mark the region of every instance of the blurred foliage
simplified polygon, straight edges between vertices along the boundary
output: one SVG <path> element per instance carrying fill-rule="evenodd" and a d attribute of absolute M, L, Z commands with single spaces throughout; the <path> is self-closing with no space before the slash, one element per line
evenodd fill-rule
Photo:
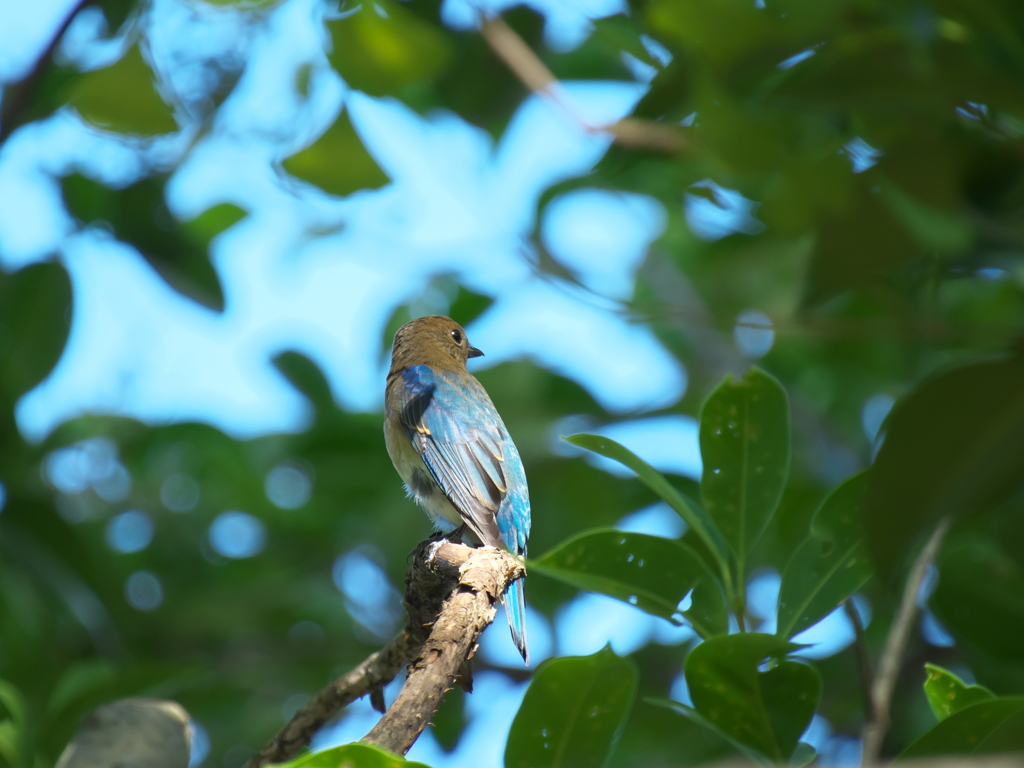
<path fill-rule="evenodd" d="M 863 712 L 854 650 L 806 664 L 794 637 L 856 593 L 871 610 L 863 641 L 873 656 L 882 648 L 910 562 L 940 518 L 954 519 L 926 605 L 951 635 L 953 646 L 915 631 L 895 694 L 886 755 L 969 754 L 1024 748 L 1024 354 L 1024 5 L 1015 0 L 766 0 L 636 0 L 625 14 L 596 21 L 588 38 L 572 50 L 548 50 L 537 13 L 515 7 L 505 19 L 560 79 L 630 79 L 640 63 L 653 77 L 633 116 L 681 127 L 685 147 L 677 155 L 614 145 L 593 172 L 546 190 L 541 207 L 572 189 L 639 191 L 664 203 L 667 227 L 646 258 L 622 313 L 649 326 L 688 369 L 688 393 L 666 412 L 701 416 L 701 448 L 710 471 L 699 483 L 664 475 L 601 435 L 577 436 L 570 442 L 625 463 L 639 478 L 624 480 L 550 449 L 551 426 L 570 414 L 601 422 L 613 418 L 574 383 L 525 362 L 503 364 L 480 375 L 515 437 L 529 474 L 534 510 L 530 604 L 550 618 L 581 589 L 603 592 L 711 638 L 694 647 L 649 642 L 625 660 L 611 653 L 550 661 L 538 670 L 513 727 L 506 765 L 555 764 L 544 728 L 592 765 L 691 765 L 739 752 L 756 760 L 813 758 L 800 737 L 815 711 L 843 738 L 858 734 Z M 117 697 L 149 694 L 177 698 L 209 733 L 211 765 L 236 766 L 278 729 L 299 701 L 378 647 L 400 621 L 399 596 L 369 615 L 338 589 L 333 574 L 353 556 L 401 585 L 408 554 L 429 524 L 406 500 L 383 449 L 378 416 L 340 412 L 320 371 L 299 353 L 283 353 L 275 364 L 316 410 L 307 432 L 241 441 L 199 424 L 147 425 L 121 418 L 82 416 L 32 445 L 15 429 L 15 403 L 53 369 L 68 338 L 74 293 L 66 271 L 56 260 L 0 276 L 0 759 L 14 766 L 51 765 L 85 711 Z M 421 113 L 447 109 L 498 137 L 527 92 L 475 31 L 445 28 L 437 0 L 387 0 L 327 12 L 323 48 L 292 74 L 298 101 L 309 98 L 312 78 L 328 65 L 353 89 L 400 99 Z M 95 129 L 118 133 L 142 153 L 160 134 L 187 133 L 183 164 L 246 66 L 227 53 L 203 72 L 206 91 L 192 99 L 168 86 L 174 61 L 154 60 L 142 20 L 150 4 L 108 0 L 99 4 L 124 53 L 110 65 L 84 72 L 51 50 L 23 82 L 4 86 L 0 134 L 69 105 Z M 228 203 L 180 223 L 165 204 L 169 154 L 117 189 L 67 168 L 56 171 L 74 226 L 100 226 L 136 249 L 184 296 L 220 310 L 225 298 L 208 254 L 211 240 L 246 214 Z M 297 125 L 282 171 L 340 197 L 389 182 L 345 108 L 310 146 L 307 126 Z M 210 544 L 210 525 L 229 509 L 252 514 L 265 529 L 265 548 L 255 557 L 228 559 Z M 729 207 L 708 180 L 747 199 L 754 222 L 711 238 L 688 224 L 687 202 Z M 622 516 L 662 498 L 689 526 L 680 541 L 609 531 Z M 732 340 L 738 314 L 753 307 L 771 317 L 777 341 L 756 370 Z M 783 575 L 775 635 L 747 603 L 748 580 L 769 571 Z M 113 549 L 115 521 L 128 510 L 144 513 L 156 542 L 132 551 Z M 401 763 L 351 745 L 298 762 L 302 765 Z M 436 719 L 446 748 L 464 724 L 461 695 L 452 695 Z M 491 299 L 458 287 L 450 312 L 464 323 L 485 310 Z M 275 3 L 213 2 L 255 24 Z M 671 683 L 683 674 L 694 704 L 673 700 Z M 868 408 L 880 396 L 898 399 L 890 419 Z M 137 584 L 160 590 L 158 606 L 132 596 Z M 308 496 L 276 488 L 281 476 L 308 488 Z M 557 252 L 540 263 L 560 275 Z M 392 331 L 410 314 L 400 307 Z"/>

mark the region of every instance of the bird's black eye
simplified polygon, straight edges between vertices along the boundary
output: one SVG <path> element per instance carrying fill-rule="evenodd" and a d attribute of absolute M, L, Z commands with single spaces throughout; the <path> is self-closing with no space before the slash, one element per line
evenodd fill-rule
<path fill-rule="evenodd" d="M 452 329 L 450 332 L 451 337 L 452 337 L 456 344 L 461 344 L 463 340 L 463 336 L 459 329 Z"/>

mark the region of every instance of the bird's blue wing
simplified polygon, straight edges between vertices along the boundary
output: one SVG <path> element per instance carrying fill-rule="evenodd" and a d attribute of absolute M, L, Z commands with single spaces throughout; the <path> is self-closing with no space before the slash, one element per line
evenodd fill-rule
<path fill-rule="evenodd" d="M 529 508 L 520 459 L 499 415 L 480 384 L 471 376 L 449 371 L 435 371 L 424 365 L 408 367 L 402 371 L 403 400 L 399 415 L 411 441 L 437 485 L 484 544 L 523 554 L 529 529 Z M 506 500 L 511 492 L 515 495 L 518 509 L 512 510 Z"/>

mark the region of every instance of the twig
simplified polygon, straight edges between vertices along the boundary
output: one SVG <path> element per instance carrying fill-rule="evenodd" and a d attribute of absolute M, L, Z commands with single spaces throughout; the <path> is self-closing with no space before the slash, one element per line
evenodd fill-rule
<path fill-rule="evenodd" d="M 917 607 L 917 597 L 928 568 L 935 559 L 951 523 L 951 517 L 942 518 L 916 558 L 908 576 L 899 607 L 886 641 L 871 692 L 872 718 L 864 724 L 862 766 L 874 765 L 879 758 L 883 739 L 890 724 L 889 707 L 904 651 L 908 642 Z"/>
<path fill-rule="evenodd" d="M 313 735 L 343 708 L 363 695 L 379 690 L 393 680 L 418 647 L 413 638 L 406 630 L 397 635 L 382 649 L 374 653 L 360 664 L 325 687 L 296 713 L 288 724 L 258 753 L 249 760 L 246 768 L 253 768 L 290 759 L 309 743 Z"/>
<path fill-rule="evenodd" d="M 455 681 L 464 662 L 472 656 L 480 634 L 492 621 L 496 612 L 496 604 L 510 582 L 522 574 L 522 565 L 507 553 L 491 548 L 475 550 L 459 569 L 458 587 L 445 602 L 428 638 L 417 657 L 411 663 L 405 684 L 386 714 L 362 740 L 398 754 L 407 752 L 439 708 L 444 695 Z M 457 545 L 445 544 L 441 547 L 452 547 Z"/>
<path fill-rule="evenodd" d="M 615 143 L 623 146 L 652 149 L 668 153 L 677 153 L 686 147 L 686 140 L 682 132 L 672 125 L 634 117 L 627 117 L 610 124 L 593 125 L 584 120 L 571 108 L 562 95 L 559 82 L 552 72 L 522 38 L 499 16 L 488 17 L 482 11 L 479 15 L 482 36 L 494 52 L 526 88 L 550 102 L 584 130 L 590 133 L 606 133 L 611 135 Z"/>
<path fill-rule="evenodd" d="M 31 94 L 53 56 L 54 51 L 73 20 L 81 10 L 94 0 L 79 0 L 70 9 L 30 72 L 21 80 L 8 86 L 4 95 L 3 101 L 0 105 L 0 145 L 2 145 L 10 135 L 22 122 L 19 118 L 29 102 Z"/>
<path fill-rule="evenodd" d="M 442 540 L 424 542 L 416 548 L 406 579 L 407 588 L 404 601 L 409 617 L 406 627 L 383 648 L 320 691 L 292 719 L 245 767 L 254 768 L 288 760 L 309 744 L 313 735 L 345 706 L 368 693 L 375 705 L 383 703 L 382 688 L 394 679 L 409 660 L 413 659 L 407 682 L 385 716 L 364 740 L 398 753 L 406 752 L 437 710 L 444 695 L 458 674 L 460 684 L 469 687 L 468 659 L 480 633 L 495 618 L 495 604 L 510 582 L 522 574 L 522 565 L 509 554 L 488 548 L 476 549 Z"/>
<path fill-rule="evenodd" d="M 851 597 L 843 603 L 844 610 L 854 629 L 855 635 L 854 645 L 860 674 L 861 692 L 864 714 L 864 723 L 870 722 L 874 720 L 872 699 L 873 675 L 872 663 L 863 624 L 859 613 Z"/>

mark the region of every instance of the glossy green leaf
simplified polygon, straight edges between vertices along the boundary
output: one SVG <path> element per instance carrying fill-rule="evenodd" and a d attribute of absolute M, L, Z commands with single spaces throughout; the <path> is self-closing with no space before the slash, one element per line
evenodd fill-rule
<path fill-rule="evenodd" d="M 870 474 L 866 499 L 865 518 L 868 548 L 880 569 L 892 577 L 907 562 L 909 550 L 932 530 L 939 519 L 947 515 L 964 515 L 993 507 L 1024 487 L 1024 354 L 961 367 L 927 380 L 895 407 L 887 422 L 887 434 Z"/>
<path fill-rule="evenodd" d="M 451 62 L 452 48 L 445 30 L 428 22 L 399 3 L 392 0 L 378 0 L 356 8 L 353 13 L 328 23 L 332 44 L 329 61 L 351 87 L 372 95 L 393 96 L 401 87 L 437 78 Z"/>
<path fill-rule="evenodd" d="M 955 674 L 937 665 L 925 664 L 927 678 L 924 684 L 924 690 L 930 706 L 937 719 L 941 721 L 953 714 L 975 703 L 995 698 L 994 694 L 984 686 L 966 684 Z"/>
<path fill-rule="evenodd" d="M 372 745 L 357 743 L 350 743 L 300 757 L 286 763 L 275 763 L 276 768 L 429 768 L 425 764 L 409 760 Z"/>
<path fill-rule="evenodd" d="M 723 573 L 727 572 L 728 555 L 726 545 L 721 533 L 704 510 L 690 505 L 686 500 L 663 475 L 622 445 L 604 436 L 592 434 L 578 434 L 563 438 L 568 442 L 617 461 L 637 473 L 641 481 L 672 507 L 707 545 L 716 559 Z"/>
<path fill-rule="evenodd" d="M 698 645 L 687 658 L 684 671 L 695 709 L 723 733 L 772 760 L 785 761 L 793 755 L 800 737 L 810 723 L 821 695 L 822 682 L 817 670 L 808 664 L 784 657 L 800 647 L 775 636 L 757 633 L 741 633 L 713 638 Z"/>
<path fill-rule="evenodd" d="M 691 706 L 683 703 L 665 699 L 645 698 L 645 702 L 671 710 L 714 734 L 751 760 L 766 765 L 772 765 L 776 762 L 744 743 L 735 739 L 732 735 L 722 730 L 716 725 Z"/>
<path fill-rule="evenodd" d="M 783 575 L 779 594 L 777 635 L 789 638 L 816 623 L 840 605 L 866 582 L 873 573 L 864 542 L 862 514 L 864 492 L 867 480 L 865 472 L 850 478 L 835 489 L 823 502 L 812 518 L 810 536 L 793 554 Z"/>
<path fill-rule="evenodd" d="M 150 135 L 168 133 L 179 129 L 169 107 L 155 89 L 153 75 L 143 58 L 138 45 L 134 45 L 112 66 L 83 74 L 74 81 L 67 99 L 87 121 L 99 127 L 123 133 Z"/>
<path fill-rule="evenodd" d="M 387 184 L 389 180 L 374 158 L 370 155 L 349 119 L 347 110 L 343 112 L 322 136 L 310 146 L 284 160 L 281 165 L 291 175 L 315 185 L 332 195 L 345 196 L 362 189 L 374 189 Z"/>
<path fill-rule="evenodd" d="M 703 463 L 701 494 L 704 505 L 740 563 L 763 532 L 778 506 L 788 476 L 790 459 L 790 431 L 787 399 L 781 385 L 766 372 L 753 367 L 740 381 L 728 376 L 706 401 L 700 414 L 700 446 Z"/>
<path fill-rule="evenodd" d="M 634 700 L 637 684 L 637 672 L 633 661 L 618 656 L 608 647 L 590 656 L 558 658 L 546 661 L 538 668 L 510 729 L 505 754 L 504 768 L 595 768 L 605 765 L 623 730 Z"/>
<path fill-rule="evenodd" d="M 728 620 L 725 597 L 720 583 L 695 552 L 680 542 L 643 534 L 606 529 L 586 532 L 569 539 L 535 560 L 528 561 L 528 571 L 544 574 L 585 590 L 606 594 L 676 623 L 681 623 L 684 616 L 703 637 L 728 632 Z M 679 603 L 692 591 L 692 605 L 687 611 L 679 611 Z"/>
<path fill-rule="evenodd" d="M 977 702 L 946 717 L 901 753 L 900 759 L 921 758 L 936 755 L 974 755 L 1024 751 L 1024 697 L 1003 697 Z"/>

